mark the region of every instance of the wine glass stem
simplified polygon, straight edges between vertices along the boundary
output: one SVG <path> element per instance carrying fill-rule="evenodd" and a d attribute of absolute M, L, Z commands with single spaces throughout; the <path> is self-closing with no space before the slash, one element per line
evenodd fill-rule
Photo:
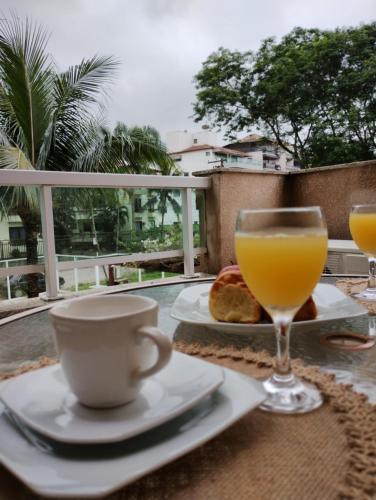
<path fill-rule="evenodd" d="M 369 269 L 368 288 L 371 289 L 376 289 L 376 259 L 372 257 L 370 257 L 369 259 L 368 257 L 369 265 Z"/>
<path fill-rule="evenodd" d="M 292 378 L 291 365 L 290 361 L 289 348 L 290 338 L 291 320 L 288 320 L 279 318 L 275 318 L 274 322 L 276 330 L 277 352 L 275 366 L 275 370 L 273 376 L 276 379 L 280 381 L 286 381 Z"/>

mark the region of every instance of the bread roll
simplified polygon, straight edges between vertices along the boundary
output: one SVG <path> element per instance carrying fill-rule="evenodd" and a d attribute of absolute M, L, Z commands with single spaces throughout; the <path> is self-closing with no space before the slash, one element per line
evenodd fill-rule
<path fill-rule="evenodd" d="M 299 310 L 294 317 L 293 321 L 305 321 L 315 319 L 317 316 L 317 307 L 311 295 Z"/>
<path fill-rule="evenodd" d="M 209 310 L 214 319 L 224 322 L 241 323 L 258 323 L 261 321 L 273 322 L 271 318 L 267 312 L 257 301 L 252 293 L 247 286 L 238 267 L 239 266 L 229 266 L 221 271 L 212 286 L 209 295 Z M 295 322 L 311 320 L 317 318 L 317 309 L 311 295 L 296 314 L 293 320 Z"/>
<path fill-rule="evenodd" d="M 236 270 L 230 270 L 220 273 L 212 286 L 209 295 L 209 310 L 214 319 L 224 322 L 245 323 L 258 323 L 261 319 L 261 307 L 248 288 L 240 272 Z"/>
<path fill-rule="evenodd" d="M 316 319 L 317 315 L 317 307 L 311 295 L 307 300 L 294 316 L 293 321 L 294 322 L 304 321 Z M 266 310 L 262 307 L 262 318 L 266 321 L 271 323 L 272 319 Z"/>

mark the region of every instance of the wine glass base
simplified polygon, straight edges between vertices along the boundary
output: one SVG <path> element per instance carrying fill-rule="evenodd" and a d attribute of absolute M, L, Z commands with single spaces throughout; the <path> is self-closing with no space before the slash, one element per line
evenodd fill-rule
<path fill-rule="evenodd" d="M 376 302 L 376 289 L 372 288 L 367 288 L 361 292 L 351 294 L 351 297 L 358 300 L 365 301 Z"/>
<path fill-rule="evenodd" d="M 323 399 L 319 390 L 313 385 L 301 380 L 293 375 L 284 378 L 274 374 L 262 383 L 267 393 L 267 399 L 258 407 L 262 410 L 277 413 L 289 414 L 306 413 L 314 410 L 323 404 Z"/>

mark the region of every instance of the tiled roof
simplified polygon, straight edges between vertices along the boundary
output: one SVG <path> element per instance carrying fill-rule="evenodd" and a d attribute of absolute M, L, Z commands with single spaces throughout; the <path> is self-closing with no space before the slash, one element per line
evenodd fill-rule
<path fill-rule="evenodd" d="M 266 138 L 257 134 L 250 134 L 235 142 L 244 143 L 258 142 L 261 140 L 265 139 L 269 140 Z"/>
<path fill-rule="evenodd" d="M 183 150 L 171 153 L 169 154 L 173 155 L 192 152 L 200 151 L 211 150 L 215 153 L 226 154 L 233 156 L 249 157 L 251 156 L 247 153 L 246 153 L 232 149 L 221 147 L 210 146 L 209 144 L 197 145 L 199 144 L 192 146 Z"/>
<path fill-rule="evenodd" d="M 179 151 L 169 153 L 172 154 L 179 154 L 183 153 L 192 152 L 203 150 L 213 150 L 215 146 L 211 146 L 207 144 L 197 144 Z"/>
<path fill-rule="evenodd" d="M 257 134 L 250 134 L 240 139 L 226 145 L 226 147 L 242 143 L 257 143 L 260 142 L 273 143 L 277 142 L 273 139 L 268 138 Z"/>

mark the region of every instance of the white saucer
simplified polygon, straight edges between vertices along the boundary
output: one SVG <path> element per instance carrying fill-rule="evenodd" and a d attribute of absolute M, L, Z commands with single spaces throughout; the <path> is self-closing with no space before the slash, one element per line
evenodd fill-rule
<path fill-rule="evenodd" d="M 157 432 L 151 431 L 140 435 L 131 440 L 107 445 L 85 447 L 58 444 L 65 447 L 65 454 L 43 452 L 22 436 L 5 415 L 0 402 L 0 462 L 18 478 L 39 495 L 55 498 L 102 497 L 193 450 L 224 430 L 249 411 L 258 406 L 265 398 L 265 392 L 261 383 L 252 378 L 224 368 L 225 381 L 217 391 L 197 404 L 192 409 L 158 428 Z M 246 446 L 252 446 L 251 442 Z"/>
<path fill-rule="evenodd" d="M 220 386 L 224 381 L 223 369 L 215 365 L 174 351 L 168 366 L 145 382 L 137 399 L 129 404 L 112 409 L 92 409 L 82 406 L 68 388 L 60 365 L 51 366 L 21 375 L 7 382 L 0 392 L 0 397 L 5 406 L 23 422 L 32 429 L 55 440 L 67 443 L 89 444 L 121 441 L 146 431 L 186 411 Z"/>

